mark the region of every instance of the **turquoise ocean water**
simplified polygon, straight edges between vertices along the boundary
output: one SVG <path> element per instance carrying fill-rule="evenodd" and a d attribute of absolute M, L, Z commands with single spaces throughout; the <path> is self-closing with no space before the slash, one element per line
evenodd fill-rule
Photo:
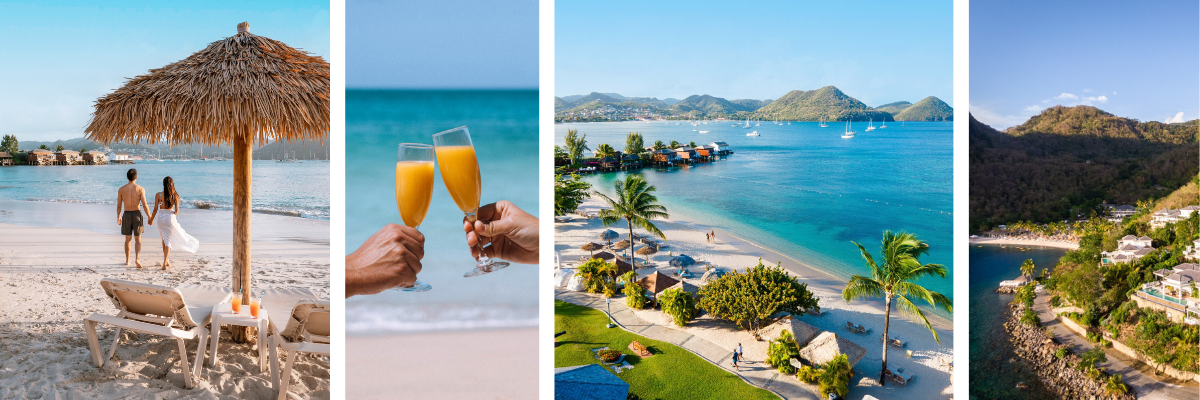
<path fill-rule="evenodd" d="M 0 168 L 0 199 L 84 203 L 115 204 L 117 188 L 127 183 L 126 172 L 129 168 L 137 168 L 139 175 L 138 183 L 147 189 L 147 202 L 152 202 L 154 193 L 162 191 L 162 179 L 167 176 L 172 177 L 178 192 L 185 201 L 184 208 L 195 208 L 199 201 L 211 205 L 214 210 L 230 210 L 232 205 L 232 161 L 193 162 L 146 161 L 131 165 L 76 166 L 17 166 Z M 253 211 L 316 219 L 328 220 L 330 203 L 329 162 L 316 160 L 293 163 L 281 163 L 271 160 L 256 160 L 253 165 Z"/>
<path fill-rule="evenodd" d="M 1015 296 L 1011 294 L 1000 294 L 995 292 L 1001 281 L 1015 278 L 1020 275 L 1020 264 L 1027 259 L 1032 259 L 1040 269 L 1054 266 L 1066 250 L 1053 248 L 1018 246 L 972 245 L 969 252 L 970 270 L 969 278 L 970 316 L 969 361 L 970 397 L 982 399 L 1055 399 L 1052 392 L 1042 386 L 1033 369 L 1017 359 L 1003 325 L 1009 318 L 1007 306 Z M 1017 382 L 1031 386 L 1028 390 L 1016 389 Z"/>
<path fill-rule="evenodd" d="M 396 91 L 348 90 L 347 94 L 346 149 L 346 252 L 354 252 L 369 236 L 388 223 L 401 223 L 394 195 L 394 180 L 397 145 L 403 142 L 432 143 L 431 134 L 464 125 L 469 129 L 481 168 L 483 205 L 504 199 L 537 216 L 538 196 L 538 164 L 537 91 Z M 422 331 L 537 326 L 537 266 L 517 264 L 481 277 L 463 278 L 462 274 L 474 266 L 462 230 L 462 214 L 449 196 L 439 174 L 436 178 L 432 203 L 420 230 L 427 238 L 420 280 L 431 284 L 434 290 L 423 293 L 404 293 L 396 291 L 347 299 L 347 334 L 369 334 Z"/>
<path fill-rule="evenodd" d="M 952 201 L 952 122 L 889 123 L 887 128 L 863 133 L 866 123 L 854 123 L 857 138 L 841 139 L 844 122 L 821 128 L 814 122 L 794 122 L 784 126 L 765 121 L 748 129 L 730 126 L 734 122 L 714 122 L 709 124 L 624 122 L 558 124 L 555 129 L 555 143 L 562 146 L 568 128 L 581 131 L 592 149 L 605 142 L 622 151 L 627 132 L 641 132 L 648 147 L 656 140 L 703 144 L 724 140 L 736 153 L 719 161 L 663 170 L 644 169 L 639 172 L 656 188 L 659 200 L 675 216 L 728 229 L 731 233 L 842 278 L 868 273 L 853 240 L 877 255 L 883 230 L 912 232 L 930 244 L 930 253 L 922 258 L 922 262 L 943 264 L 951 271 L 946 278 L 924 279 L 918 283 L 953 298 Z M 611 195 L 613 182 L 624 178 L 626 172 L 586 175 L 595 188 Z M 758 130 L 760 137 L 745 137 L 745 133 Z M 937 314 L 949 319 L 951 315 L 939 310 Z"/>

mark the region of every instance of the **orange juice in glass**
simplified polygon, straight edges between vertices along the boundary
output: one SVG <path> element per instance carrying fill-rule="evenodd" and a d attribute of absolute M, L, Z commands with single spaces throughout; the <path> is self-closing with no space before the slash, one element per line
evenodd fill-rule
<path fill-rule="evenodd" d="M 232 298 L 232 300 L 231 307 L 234 314 L 238 314 L 240 313 L 241 305 L 241 296 L 237 295 Z"/>
<path fill-rule="evenodd" d="M 250 303 L 250 311 L 252 318 L 256 319 L 258 318 L 259 310 L 259 302 L 256 298 L 251 298 Z"/>
<path fill-rule="evenodd" d="M 474 223 L 477 219 L 477 212 L 480 205 L 481 189 L 481 178 L 477 157 L 467 127 L 463 126 L 435 134 L 433 140 L 437 155 L 437 164 L 447 190 L 460 210 L 466 215 L 467 221 Z M 477 247 L 480 255 L 476 260 L 477 264 L 474 269 L 464 274 L 464 278 L 486 274 L 509 266 L 508 262 L 492 260 L 484 254 L 482 246 Z"/>
<path fill-rule="evenodd" d="M 424 144 L 408 143 L 401 143 L 398 148 L 395 181 L 395 195 L 399 213 L 404 224 L 415 229 L 419 228 L 428 211 L 432 196 L 434 176 L 434 150 L 432 146 Z M 401 286 L 396 288 L 403 291 L 422 292 L 432 289 L 430 285 L 417 280 L 410 287 Z"/>

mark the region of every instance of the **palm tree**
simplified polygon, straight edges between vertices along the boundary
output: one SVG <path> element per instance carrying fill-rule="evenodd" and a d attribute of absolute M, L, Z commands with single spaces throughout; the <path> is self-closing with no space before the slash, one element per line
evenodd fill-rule
<path fill-rule="evenodd" d="M 855 243 L 866 263 L 871 275 L 867 277 L 859 275 L 852 276 L 842 292 L 843 299 L 848 302 L 854 299 L 859 299 L 883 297 L 885 301 L 885 318 L 882 368 L 880 378 L 881 385 L 885 384 L 884 373 L 887 369 L 888 334 L 892 304 L 895 300 L 898 309 L 905 314 L 919 319 L 932 334 L 938 344 L 941 340 L 922 310 L 909 300 L 910 297 L 920 299 L 951 312 L 953 308 L 952 301 L 942 294 L 930 291 L 912 282 L 922 277 L 929 276 L 945 277 L 947 269 L 941 264 L 921 264 L 918 257 L 929 252 L 929 245 L 911 233 L 884 231 L 881 248 L 882 264 L 878 264 L 870 254 L 862 245 Z"/>
<path fill-rule="evenodd" d="M 697 147 L 695 142 L 693 141 L 691 142 L 689 142 L 689 147 L 695 148 L 696 147 Z"/>
<path fill-rule="evenodd" d="M 597 191 L 593 193 L 609 204 L 610 209 L 600 210 L 599 215 L 604 226 L 612 226 L 624 218 L 629 228 L 629 237 L 632 243 L 633 226 L 637 226 L 660 238 L 666 239 L 665 234 L 654 225 L 650 220 L 670 218 L 664 206 L 657 204 L 657 198 L 653 193 L 657 190 L 653 185 L 648 185 L 641 175 L 630 174 L 622 181 L 615 181 L 614 186 L 616 199 L 611 198 Z M 636 263 L 635 255 L 632 251 L 634 246 L 629 246 L 630 260 Z"/>
<path fill-rule="evenodd" d="M 848 357 L 844 354 L 839 354 L 825 365 L 818 377 L 818 384 L 823 396 L 829 396 L 829 394 L 835 394 L 839 398 L 843 397 L 848 394 L 848 389 L 852 371 L 848 361 Z"/>
<path fill-rule="evenodd" d="M 1036 265 L 1032 259 L 1026 259 L 1021 265 L 1020 270 L 1023 276 L 1028 278 L 1032 278 L 1034 273 L 1036 270 Z"/>
<path fill-rule="evenodd" d="M 579 159 L 583 158 L 583 152 L 590 149 L 587 145 L 586 138 L 586 134 L 579 134 L 578 130 L 569 129 L 566 136 L 565 141 L 567 153 L 570 159 L 572 164 L 577 164 Z"/>
<path fill-rule="evenodd" d="M 674 141 L 674 140 L 670 142 L 670 148 L 673 149 L 677 149 L 677 148 L 681 147 L 681 145 L 678 141 Z"/>
<path fill-rule="evenodd" d="M 653 144 L 652 149 L 656 151 L 664 149 L 668 148 L 667 147 L 661 140 L 658 140 Z"/>
<path fill-rule="evenodd" d="M 616 157 L 616 150 L 611 146 L 607 144 L 600 144 L 595 151 L 595 155 L 597 158 L 612 157 Z"/>

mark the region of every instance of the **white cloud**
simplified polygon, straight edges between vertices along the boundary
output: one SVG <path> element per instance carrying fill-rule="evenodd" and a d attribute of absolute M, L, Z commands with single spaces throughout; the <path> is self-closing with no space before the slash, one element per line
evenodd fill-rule
<path fill-rule="evenodd" d="M 972 104 L 970 107 L 970 113 L 978 120 L 996 129 L 1003 129 L 1023 123 L 1037 112 L 1029 110 L 1035 107 L 1040 110 L 1040 107 L 1035 106 L 1025 107 L 1020 115 L 1003 114 Z"/>
<path fill-rule="evenodd" d="M 1055 96 L 1056 99 L 1063 100 L 1077 100 L 1079 97 L 1076 95 L 1069 93 L 1063 93 L 1056 97 Z"/>
<path fill-rule="evenodd" d="M 1165 120 L 1164 123 L 1180 123 L 1185 122 L 1184 116 L 1184 112 L 1178 112 L 1172 117 Z"/>
<path fill-rule="evenodd" d="M 1090 93 L 1091 91 L 1091 89 L 1083 89 L 1083 92 L 1086 93 Z"/>
<path fill-rule="evenodd" d="M 1027 112 L 1036 113 L 1042 110 L 1042 107 L 1041 107 L 1037 105 L 1032 105 L 1025 107 L 1023 110 Z"/>

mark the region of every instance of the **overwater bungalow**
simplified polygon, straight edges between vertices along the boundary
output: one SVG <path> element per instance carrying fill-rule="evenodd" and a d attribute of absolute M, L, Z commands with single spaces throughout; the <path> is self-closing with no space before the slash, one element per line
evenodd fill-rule
<path fill-rule="evenodd" d="M 1161 269 L 1153 273 L 1159 280 L 1146 283 L 1130 297 L 1141 307 L 1157 309 L 1165 312 L 1169 318 L 1175 321 L 1195 325 L 1200 324 L 1200 299 L 1192 295 L 1192 289 L 1200 278 L 1200 264 L 1192 263 L 1182 263 L 1171 269 Z"/>
<path fill-rule="evenodd" d="M 72 150 L 68 150 L 64 149 L 55 153 L 55 161 L 60 165 L 73 165 L 79 163 L 82 159 L 80 152 Z"/>
<path fill-rule="evenodd" d="M 9 166 L 14 165 L 13 156 L 6 152 L 0 152 L 0 166 Z"/>
<path fill-rule="evenodd" d="M 711 143 L 710 142 L 709 146 L 715 149 L 718 155 L 726 155 L 733 154 L 733 150 L 726 142 L 720 141 L 715 141 Z"/>
<path fill-rule="evenodd" d="M 86 152 L 82 154 L 82 159 L 86 164 L 95 165 L 101 165 L 107 163 L 107 157 L 106 153 L 96 150 L 92 150 Z"/>
<path fill-rule="evenodd" d="M 602 170 L 615 170 L 620 168 L 621 164 L 620 160 L 616 158 L 606 156 L 602 158 L 598 161 Z"/>
<path fill-rule="evenodd" d="M 36 149 L 28 154 L 28 165 L 52 165 L 56 158 L 54 152 L 44 149 Z"/>
<path fill-rule="evenodd" d="M 641 158 L 637 155 L 633 154 L 625 154 L 620 157 L 621 161 L 621 169 L 632 169 L 641 168 L 642 166 Z"/>
<path fill-rule="evenodd" d="M 681 162 L 681 159 L 675 151 L 668 149 L 662 149 L 652 153 L 652 158 L 653 162 L 657 163 L 666 164 L 675 164 Z"/>

